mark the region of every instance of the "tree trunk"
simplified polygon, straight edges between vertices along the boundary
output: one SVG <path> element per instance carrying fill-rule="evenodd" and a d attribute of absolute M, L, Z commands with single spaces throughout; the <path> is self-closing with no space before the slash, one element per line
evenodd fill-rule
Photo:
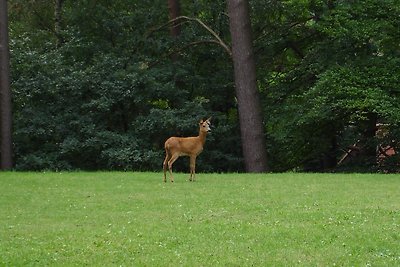
<path fill-rule="evenodd" d="M 175 19 L 180 16 L 180 4 L 179 0 L 168 0 L 168 4 L 169 18 L 171 20 Z M 181 29 L 180 25 L 176 22 L 174 22 L 171 27 L 170 34 L 171 32 L 171 36 L 175 37 L 175 38 L 179 36 L 181 31 Z"/>
<path fill-rule="evenodd" d="M 7 0 L 0 0 L 0 105 L 0 111 L 1 115 L 0 119 L 1 135 L 0 151 L 1 155 L 1 161 L 0 168 L 3 170 L 12 169 L 12 124 L 11 101 L 11 95 L 9 77 L 9 60 L 8 37 L 8 25 L 7 4 Z"/>
<path fill-rule="evenodd" d="M 261 108 L 259 93 L 257 87 L 255 62 L 252 44 L 252 40 L 251 25 L 249 13 L 249 4 L 247 0 L 228 0 L 228 9 L 230 20 L 230 28 L 232 43 L 232 52 L 233 58 L 236 93 L 238 104 L 239 118 L 241 133 L 241 139 L 246 172 L 264 172 L 268 170 L 266 148 Z"/>
<path fill-rule="evenodd" d="M 168 0 L 168 5 L 169 19 L 171 20 L 175 19 L 180 16 L 180 4 L 179 0 Z M 172 24 L 170 30 L 170 34 L 174 39 L 178 38 L 181 32 L 181 28 L 178 22 L 177 21 L 173 23 Z M 178 59 L 178 54 L 174 52 L 171 56 L 172 61 L 176 62 Z M 179 85 L 179 81 L 175 81 L 175 85 Z"/>

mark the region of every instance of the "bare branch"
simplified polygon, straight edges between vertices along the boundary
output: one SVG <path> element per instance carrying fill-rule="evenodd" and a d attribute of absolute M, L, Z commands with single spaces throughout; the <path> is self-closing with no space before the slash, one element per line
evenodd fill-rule
<path fill-rule="evenodd" d="M 232 52 L 229 46 L 220 38 L 218 34 L 214 31 L 202 21 L 201 20 L 197 18 L 193 18 L 185 16 L 180 16 L 176 18 L 171 20 L 170 20 L 166 23 L 156 28 L 151 30 L 147 35 L 147 37 L 151 36 L 154 32 L 161 30 L 163 28 L 172 24 L 177 25 L 179 25 L 187 21 L 193 21 L 198 23 L 199 24 L 211 34 L 215 39 L 215 40 L 211 42 L 214 43 L 218 44 L 222 47 L 223 47 L 230 57 L 232 57 Z M 201 41 L 199 41 L 203 43 L 205 42 Z M 175 23 L 179 22 L 178 23 L 178 24 Z"/>

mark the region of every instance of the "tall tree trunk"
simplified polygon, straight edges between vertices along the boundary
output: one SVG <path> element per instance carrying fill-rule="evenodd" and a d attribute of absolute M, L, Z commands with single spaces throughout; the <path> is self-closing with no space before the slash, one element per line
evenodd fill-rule
<path fill-rule="evenodd" d="M 168 4 L 169 18 L 171 20 L 175 19 L 180 16 L 180 4 L 179 0 L 168 0 Z M 170 32 L 171 34 L 171 36 L 175 37 L 175 38 L 179 36 L 181 32 L 181 28 L 177 21 L 176 22 L 172 24 Z"/>
<path fill-rule="evenodd" d="M 1 115 L 0 119 L 1 135 L 0 149 L 1 157 L 1 161 L 0 168 L 3 170 L 12 169 L 12 124 L 11 101 L 11 95 L 9 77 L 9 60 L 8 37 L 8 25 L 7 2 L 6 0 L 0 0 L 0 111 Z"/>
<path fill-rule="evenodd" d="M 246 170 L 248 172 L 264 172 L 268 170 L 266 148 L 261 108 L 259 93 L 257 87 L 255 62 L 252 44 L 252 34 L 249 10 L 249 4 L 247 0 L 228 0 L 228 11 L 230 19 L 230 28 L 232 43 L 232 54 L 233 58 L 236 93 L 238 103 L 239 119 L 240 123 L 242 147 Z"/>
<path fill-rule="evenodd" d="M 173 20 L 177 18 L 181 15 L 180 12 L 180 1 L 178 0 L 168 0 L 168 6 L 169 20 Z M 177 68 L 176 64 L 172 64 L 173 75 L 174 83 L 175 87 L 179 90 L 180 90 L 186 87 L 185 86 L 184 82 L 177 74 Z M 170 33 L 171 36 L 174 40 L 176 43 L 181 33 L 181 27 L 178 21 L 175 21 L 175 22 L 171 24 Z M 171 59 L 173 63 L 177 62 L 179 58 L 179 52 L 175 52 L 171 54 Z M 177 104 L 179 103 L 174 103 Z"/>
<path fill-rule="evenodd" d="M 178 0 L 168 0 L 168 5 L 169 19 L 171 20 L 175 19 L 180 16 L 180 1 Z M 181 28 L 179 24 L 179 22 L 173 22 L 170 29 L 170 34 L 174 39 L 178 38 L 181 32 Z M 178 54 L 174 52 L 171 56 L 172 61 L 174 61 L 174 62 L 178 60 Z M 175 80 L 175 84 L 179 86 L 180 82 Z"/>

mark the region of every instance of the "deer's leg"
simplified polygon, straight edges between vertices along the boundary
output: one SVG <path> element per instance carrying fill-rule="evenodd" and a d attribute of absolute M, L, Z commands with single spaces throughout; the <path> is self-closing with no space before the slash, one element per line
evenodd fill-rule
<path fill-rule="evenodd" d="M 195 168 L 196 160 L 196 156 L 190 156 L 190 177 L 189 181 L 194 181 L 195 179 Z"/>
<path fill-rule="evenodd" d="M 164 176 L 163 181 L 166 182 L 166 171 L 168 166 L 168 162 L 170 158 L 170 156 L 167 150 L 166 151 L 166 155 L 165 159 L 163 163 L 163 170 Z"/>
<path fill-rule="evenodd" d="M 176 161 L 179 156 L 180 155 L 174 154 L 172 155 L 171 156 L 168 162 L 169 174 L 170 172 L 170 178 L 171 182 L 174 182 L 174 179 L 172 173 L 172 166 L 175 161 Z"/>

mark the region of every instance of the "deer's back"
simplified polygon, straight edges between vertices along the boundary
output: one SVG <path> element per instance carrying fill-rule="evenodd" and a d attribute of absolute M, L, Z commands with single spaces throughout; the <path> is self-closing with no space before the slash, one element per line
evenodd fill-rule
<path fill-rule="evenodd" d="M 198 155 L 203 149 L 202 143 L 201 142 L 198 137 L 170 137 L 165 143 L 165 149 L 171 154 L 179 153 L 180 156 L 194 155 L 192 154 Z"/>

